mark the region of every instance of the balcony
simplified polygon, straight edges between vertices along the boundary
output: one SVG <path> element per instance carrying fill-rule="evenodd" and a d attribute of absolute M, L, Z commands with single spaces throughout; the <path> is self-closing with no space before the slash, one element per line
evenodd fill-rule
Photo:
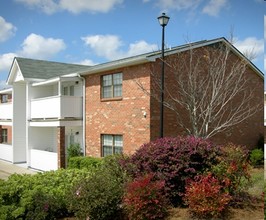
<path fill-rule="evenodd" d="M 0 144 L 0 159 L 11 162 L 13 162 L 13 146 L 8 144 Z"/>
<path fill-rule="evenodd" d="M 13 110 L 12 103 L 1 103 L 0 106 L 0 120 L 12 120 L 13 116 Z"/>
<path fill-rule="evenodd" d="M 31 100 L 31 106 L 30 115 L 31 119 L 53 119 L 74 118 L 82 118 L 82 97 L 72 96 L 51 96 L 53 97 L 49 97 L 34 99 Z"/>
<path fill-rule="evenodd" d="M 30 167 L 35 169 L 44 171 L 57 170 L 57 153 L 53 152 L 43 151 L 44 150 L 31 149 L 30 152 L 30 159 L 31 157 L 29 164 Z"/>

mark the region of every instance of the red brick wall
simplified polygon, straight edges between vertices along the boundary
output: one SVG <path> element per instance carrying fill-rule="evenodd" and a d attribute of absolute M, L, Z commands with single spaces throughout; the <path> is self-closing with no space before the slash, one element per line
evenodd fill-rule
<path fill-rule="evenodd" d="M 65 142 L 65 128 L 64 126 L 61 126 L 57 127 L 57 144 L 58 160 L 58 168 L 66 168 L 66 159 Z"/>
<path fill-rule="evenodd" d="M 222 144 L 232 142 L 236 144 L 245 145 L 250 148 L 254 147 L 259 139 L 260 135 L 264 133 L 263 122 L 263 106 L 264 104 L 263 99 L 264 89 L 263 91 L 264 84 L 263 79 L 258 75 L 250 68 L 246 69 L 247 82 L 248 80 L 247 86 L 253 90 L 253 98 L 251 102 L 255 105 L 260 104 L 259 111 L 254 115 L 250 118 L 222 133 L 218 134 L 210 139 L 216 143 Z M 164 121 L 164 136 L 168 136 L 187 135 L 186 131 L 178 124 L 178 120 L 174 111 L 170 110 L 165 107 Z M 160 109 L 158 101 L 152 98 L 151 119 L 151 140 L 158 138 L 159 132 L 159 111 Z M 165 86 L 172 94 L 176 94 L 177 87 L 175 85 L 175 80 L 172 73 L 168 67 L 168 64 L 172 62 L 173 59 L 177 62 L 174 54 L 173 56 L 167 58 L 165 66 Z M 152 67 L 155 79 L 152 82 L 160 80 L 161 68 L 161 61 L 158 59 L 156 63 Z M 180 109 L 178 110 L 182 112 L 182 117 L 188 121 L 189 120 L 186 113 Z M 158 86 L 152 87 L 153 94 L 158 94 Z M 237 97 L 234 101 L 235 106 L 236 104 L 237 106 L 241 98 Z M 237 57 L 233 56 L 232 59 L 237 59 Z M 155 75 L 159 73 L 159 77 Z"/>
<path fill-rule="evenodd" d="M 101 157 L 101 134 L 123 135 L 123 152 L 130 154 L 134 152 L 139 146 L 146 142 L 149 142 L 150 138 L 150 97 L 142 91 L 134 80 L 134 79 L 138 79 L 147 90 L 150 86 L 149 68 L 149 64 L 130 67 L 100 74 L 86 76 L 86 154 L 89 156 L 94 156 Z M 122 98 L 121 100 L 109 100 L 101 101 L 101 91 L 100 87 L 101 79 L 101 75 L 116 73 L 121 72 L 123 73 Z M 148 114 L 144 117 L 144 112 Z"/>
<path fill-rule="evenodd" d="M 261 104 L 257 112 L 251 117 L 239 124 L 233 127 L 227 131 L 220 134 L 214 137 L 213 140 L 219 142 L 217 143 L 232 142 L 238 144 L 247 146 L 249 148 L 257 147 L 256 146 L 260 136 L 264 134 L 264 83 L 262 78 L 257 75 L 254 71 L 249 68 L 247 71 L 248 79 L 248 84 L 250 88 L 254 89 L 252 102 L 254 105 Z M 236 103 L 240 100 L 236 100 Z"/>
<path fill-rule="evenodd" d="M 12 126 L 6 126 L 2 125 L 1 127 L 0 125 L 0 143 L 2 143 L 2 129 L 7 129 L 7 144 L 12 144 Z"/>
<path fill-rule="evenodd" d="M 123 135 L 124 152 L 131 154 L 142 144 L 159 137 L 160 106 L 158 100 L 143 92 L 139 87 L 134 80 L 136 79 L 140 80 L 147 90 L 154 94 L 159 91 L 153 88 L 154 78 L 157 84 L 159 83 L 155 76 L 161 74 L 161 62 L 158 58 L 154 64 L 144 64 L 125 68 L 93 75 L 86 75 L 86 154 L 89 156 L 101 156 L 101 134 Z M 252 103 L 261 103 L 261 108 L 254 116 L 232 128 L 227 131 L 213 137 L 213 141 L 220 144 L 230 142 L 251 147 L 255 146 L 260 136 L 263 132 L 263 79 L 256 74 L 252 69 L 247 69 L 248 84 L 254 91 L 254 97 Z M 100 86 L 101 75 L 116 73 L 123 72 L 123 98 L 120 100 L 114 100 L 102 101 L 100 97 L 101 93 Z M 179 124 L 175 113 L 171 110 L 165 108 L 164 123 L 164 136 L 169 136 L 186 135 L 186 131 Z M 165 71 L 165 86 L 171 91 L 175 92 L 175 88 L 170 87 L 175 83 L 172 73 L 166 64 Z M 144 111 L 147 112 L 146 118 L 142 116 Z M 235 99 L 236 106 L 239 100 Z M 184 110 L 182 114 L 186 119 Z M 153 80 L 149 79 L 151 75 Z M 170 61 L 168 56 L 167 61 Z"/>
<path fill-rule="evenodd" d="M 2 129 L 7 129 L 8 138 L 8 142 L 6 143 L 11 144 L 12 144 L 12 126 L 2 126 Z"/>

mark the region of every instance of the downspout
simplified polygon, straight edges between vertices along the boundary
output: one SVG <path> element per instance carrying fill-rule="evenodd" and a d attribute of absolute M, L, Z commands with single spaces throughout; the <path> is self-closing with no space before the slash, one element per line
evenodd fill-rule
<path fill-rule="evenodd" d="M 83 107 L 82 105 L 83 110 L 82 108 L 83 114 L 82 112 L 83 116 L 82 125 L 83 127 L 82 132 L 83 132 L 82 136 L 83 134 L 82 140 L 83 138 L 83 155 L 86 156 L 86 137 L 85 139 L 86 133 L 86 105 L 85 107 L 86 101 L 86 92 L 85 85 L 86 87 L 85 79 L 86 78 L 82 77 L 79 73 L 78 76 L 82 81 L 83 84 L 82 85 L 83 88 L 82 89 L 83 96 L 82 103 Z"/>
<path fill-rule="evenodd" d="M 26 85 L 26 129 L 25 127 L 26 131 L 26 161 L 27 167 L 30 167 L 31 163 L 31 153 L 29 147 L 29 124 L 30 116 L 31 104 L 29 95 L 30 93 L 29 88 L 30 90 L 29 86 L 29 82 L 27 82 Z"/>

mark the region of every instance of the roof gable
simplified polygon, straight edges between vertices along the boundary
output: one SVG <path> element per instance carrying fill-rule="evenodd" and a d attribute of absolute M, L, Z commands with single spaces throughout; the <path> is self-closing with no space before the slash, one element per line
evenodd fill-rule
<path fill-rule="evenodd" d="M 27 58 L 15 57 L 11 67 L 7 81 L 8 84 L 12 84 L 14 82 L 18 80 L 24 80 L 37 79 L 44 80 L 64 75 L 75 73 L 83 72 L 89 69 L 90 68 L 89 66 L 74 64 L 69 64 L 65 63 L 55 62 L 40 60 L 29 59 Z M 18 69 L 21 75 L 22 76 L 20 76 L 17 71 Z M 19 77 L 21 78 L 16 78 Z"/>

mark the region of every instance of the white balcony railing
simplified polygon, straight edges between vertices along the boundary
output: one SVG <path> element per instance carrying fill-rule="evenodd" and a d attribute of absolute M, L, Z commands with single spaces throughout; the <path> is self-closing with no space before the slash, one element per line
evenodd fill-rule
<path fill-rule="evenodd" d="M 70 96 L 51 96 L 53 97 L 40 98 L 31 100 L 31 119 L 40 118 L 66 118 L 70 117 L 77 118 L 82 118 L 82 97 Z"/>
<path fill-rule="evenodd" d="M 0 120 L 11 120 L 13 117 L 13 108 L 12 103 L 1 103 L 0 106 Z"/>
<path fill-rule="evenodd" d="M 57 170 L 57 153 L 53 152 L 44 151 L 35 149 L 31 149 L 30 152 L 30 159 L 29 166 L 32 168 L 44 171 Z"/>
<path fill-rule="evenodd" d="M 0 144 L 0 159 L 8 161 L 13 162 L 13 147 L 12 145 L 4 144 Z"/>

